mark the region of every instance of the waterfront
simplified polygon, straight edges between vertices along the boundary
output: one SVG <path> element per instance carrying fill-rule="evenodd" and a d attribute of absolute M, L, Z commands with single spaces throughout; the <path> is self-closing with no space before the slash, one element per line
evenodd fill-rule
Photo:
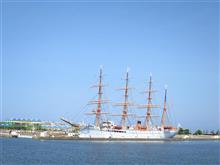
<path fill-rule="evenodd" d="M 85 165 L 92 164 L 128 164 L 135 165 L 150 164 L 154 165 L 165 164 L 192 165 L 196 164 L 201 165 L 216 165 L 220 163 L 219 156 L 220 141 L 184 141 L 148 142 L 111 142 L 107 141 L 97 142 L 82 141 L 46 140 L 4 138 L 0 138 L 1 149 L 0 153 L 2 165 L 53 165 L 66 165 L 81 164 Z"/>

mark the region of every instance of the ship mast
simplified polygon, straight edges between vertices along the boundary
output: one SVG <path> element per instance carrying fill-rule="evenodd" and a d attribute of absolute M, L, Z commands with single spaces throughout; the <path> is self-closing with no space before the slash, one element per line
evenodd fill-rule
<path fill-rule="evenodd" d="M 98 88 L 98 100 L 97 104 L 96 117 L 95 125 L 98 127 L 100 124 L 100 119 L 101 111 L 101 107 L 102 93 L 102 67 L 100 67 L 99 81 Z"/>
<path fill-rule="evenodd" d="M 128 80 L 129 74 L 128 76 L 128 71 L 127 69 L 126 78 L 125 92 L 124 97 L 125 95 L 123 108 L 122 115 L 122 128 L 125 129 L 126 127 L 126 122 L 128 110 L 128 82 L 129 78 Z"/>
<path fill-rule="evenodd" d="M 102 99 L 103 91 L 103 86 L 104 86 L 102 82 L 103 76 L 102 66 L 100 67 L 99 76 L 99 80 L 98 85 L 91 86 L 93 87 L 97 87 L 98 89 L 98 96 L 97 100 L 93 100 L 88 103 L 91 104 L 97 104 L 97 108 L 91 112 L 89 113 L 85 113 L 88 115 L 94 115 L 96 116 L 95 121 L 95 126 L 99 127 L 101 122 L 100 123 L 101 117 L 101 115 L 104 114 L 109 114 L 105 112 L 102 112 L 102 104 L 107 103 L 108 103 L 108 100 L 104 100 Z"/>
<path fill-rule="evenodd" d="M 161 127 L 164 128 L 165 124 L 166 115 L 167 107 L 167 88 L 165 88 L 165 92 L 164 103 L 163 112 L 161 120 Z"/>
<path fill-rule="evenodd" d="M 125 87 L 120 88 L 119 90 L 124 90 L 124 102 L 114 104 L 114 106 L 123 106 L 123 109 L 122 114 L 114 114 L 111 116 L 121 116 L 121 125 L 122 129 L 126 129 L 127 125 L 126 126 L 128 116 L 134 116 L 134 114 L 128 114 L 128 107 L 132 105 L 129 101 L 128 98 L 128 92 L 130 88 L 129 87 L 129 69 L 127 69 L 125 81 Z"/>
<path fill-rule="evenodd" d="M 146 125 L 145 126 L 147 130 L 150 130 L 151 129 L 150 124 L 151 126 L 151 118 L 154 117 L 158 117 L 156 116 L 152 116 L 151 113 L 151 109 L 154 108 L 159 108 L 160 106 L 161 105 L 156 105 L 152 104 L 152 92 L 155 92 L 155 90 L 152 90 L 152 74 L 150 74 L 150 78 L 148 88 L 148 90 L 143 93 L 147 93 L 147 104 L 138 106 L 138 108 L 144 109 L 147 108 L 147 111 L 145 116 L 142 117 L 145 117 L 146 121 Z"/>
<path fill-rule="evenodd" d="M 146 127 L 148 131 L 150 128 L 151 111 L 152 99 L 151 95 L 152 91 L 152 75 L 150 75 L 149 87 L 148 92 L 148 99 L 147 97 L 148 103 L 147 109 L 146 122 Z"/>

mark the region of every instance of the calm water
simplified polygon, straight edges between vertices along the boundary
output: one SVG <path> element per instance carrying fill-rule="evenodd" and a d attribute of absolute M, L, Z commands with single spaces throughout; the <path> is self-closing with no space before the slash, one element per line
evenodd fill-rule
<path fill-rule="evenodd" d="M 98 164 L 103 165 L 107 164 L 111 165 L 116 164 L 141 165 L 154 164 L 158 165 L 162 164 L 171 165 L 175 164 L 180 165 L 215 165 L 220 164 L 219 156 L 220 142 L 216 141 L 202 141 L 186 142 L 188 141 L 180 142 L 99 142 L 77 141 L 43 141 L 27 139 L 0 138 L 0 142 L 1 148 L 0 153 L 1 165 L 66 165 L 83 164 L 81 165 Z"/>

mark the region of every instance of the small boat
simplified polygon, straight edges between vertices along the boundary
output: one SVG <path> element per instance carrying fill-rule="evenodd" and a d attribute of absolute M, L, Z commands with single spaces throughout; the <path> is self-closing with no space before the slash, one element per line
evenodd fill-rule
<path fill-rule="evenodd" d="M 10 137 L 17 138 L 18 138 L 18 134 L 19 135 L 16 131 L 11 131 L 8 133 L 12 136 Z"/>
<path fill-rule="evenodd" d="M 19 133 L 18 138 L 32 138 L 32 136 L 30 135 L 20 135 Z"/>

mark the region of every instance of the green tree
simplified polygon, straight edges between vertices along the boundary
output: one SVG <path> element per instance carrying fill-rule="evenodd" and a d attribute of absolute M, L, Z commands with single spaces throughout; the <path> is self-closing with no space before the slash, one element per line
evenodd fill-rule
<path fill-rule="evenodd" d="M 184 129 L 182 128 L 180 128 L 178 132 L 179 136 L 180 135 L 184 134 Z"/>
<path fill-rule="evenodd" d="M 202 130 L 198 129 L 200 130 L 195 131 L 194 135 L 202 135 L 203 134 Z"/>
<path fill-rule="evenodd" d="M 185 135 L 187 135 L 191 134 L 189 130 L 190 129 L 185 129 L 184 132 Z"/>
<path fill-rule="evenodd" d="M 179 135 L 187 135 L 191 134 L 189 129 L 180 128 L 178 132 Z"/>
<path fill-rule="evenodd" d="M 210 133 L 210 134 L 215 135 L 215 131 L 213 129 Z"/>

